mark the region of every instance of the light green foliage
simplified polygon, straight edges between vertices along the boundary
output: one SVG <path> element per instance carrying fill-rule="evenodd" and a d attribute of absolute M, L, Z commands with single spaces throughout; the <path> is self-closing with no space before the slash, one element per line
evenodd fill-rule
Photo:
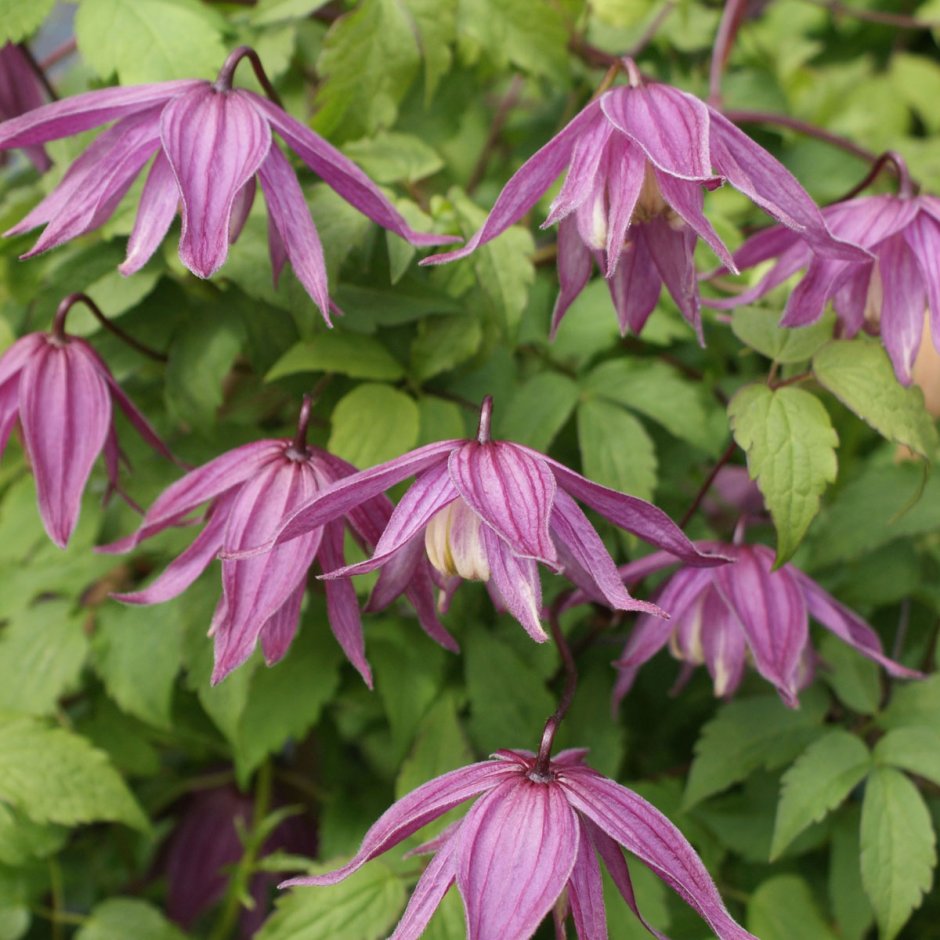
<path fill-rule="evenodd" d="M 557 373 L 547 372 L 536 375 L 522 384 L 515 393 L 495 414 L 495 436 L 531 447 L 542 452 L 547 452 L 552 442 L 572 413 L 578 398 L 578 387 L 572 380 Z"/>
<path fill-rule="evenodd" d="M 790 940 L 798 936 L 820 940 L 836 940 L 836 935 L 822 917 L 809 885 L 801 878 L 795 875 L 779 875 L 762 883 L 749 899 L 747 922 L 749 929 L 762 940 Z"/>
<path fill-rule="evenodd" d="M 834 317 L 828 314 L 810 326 L 798 328 L 784 328 L 777 325 L 781 314 L 776 310 L 744 306 L 734 310 L 732 317 L 732 329 L 739 340 L 768 358 L 782 364 L 805 362 L 833 336 Z"/>
<path fill-rule="evenodd" d="M 860 806 L 846 806 L 832 817 L 830 826 L 831 836 L 829 875 L 829 890 L 830 906 L 845 940 L 862 940 L 873 923 L 873 914 L 861 881 L 860 854 Z"/>
<path fill-rule="evenodd" d="M 851 341 L 834 341 L 822 347 L 813 358 L 813 371 L 818 381 L 851 410 L 886 438 L 907 446 L 920 455 L 932 460 L 937 450 L 938 442 L 937 431 L 923 404 L 923 395 L 915 385 L 907 389 L 898 383 L 886 353 L 881 346 L 870 340 L 858 339 Z"/>
<path fill-rule="evenodd" d="M 865 744 L 855 735 L 837 729 L 828 732 L 813 742 L 783 775 L 780 802 L 778 807 L 771 854 L 772 858 L 779 857 L 796 836 L 813 822 L 817 822 L 838 806 L 867 774 L 871 766 L 871 757 Z"/>
<path fill-rule="evenodd" d="M 936 863 L 936 839 L 928 810 L 921 795 L 913 783 L 895 768 L 879 766 L 870 776 L 866 787 L 861 820 L 861 864 L 862 880 L 884 940 L 894 940 L 932 883 L 932 873 Z"/>
<path fill-rule="evenodd" d="M 922 726 L 896 727 L 878 741 L 873 753 L 875 762 L 881 765 L 891 766 L 925 778 L 940 787 L 940 733 L 934 728 Z"/>
<path fill-rule="evenodd" d="M 830 633 L 821 636 L 818 650 L 821 657 L 830 667 L 821 676 L 844 704 L 858 713 L 868 715 L 873 714 L 878 710 L 882 694 L 879 666 Z"/>
<path fill-rule="evenodd" d="M 225 22 L 206 5 L 193 0 L 81 0 L 75 21 L 76 37 L 83 56 L 101 78 L 108 79 L 116 74 L 122 84 L 133 84 L 183 78 L 213 78 L 223 63 L 227 51 L 221 35 Z"/>
<path fill-rule="evenodd" d="M 620 406 L 596 399 L 584 402 L 578 406 L 578 436 L 585 475 L 596 482 L 650 500 L 656 483 L 657 464 L 654 445 L 642 423 Z"/>
<path fill-rule="evenodd" d="M 400 364 L 388 353 L 383 345 L 372 337 L 342 332 L 329 332 L 295 344 L 272 366 L 265 379 L 269 382 L 292 374 L 312 372 L 332 372 L 356 378 L 379 380 L 393 380 L 402 377 L 403 370 Z"/>
<path fill-rule="evenodd" d="M 41 24 L 55 4 L 55 0 L 32 0 L 28 4 L 21 0 L 0 0 L 0 45 L 10 42 L 18 42 L 28 37 Z"/>
<path fill-rule="evenodd" d="M 252 10 L 252 22 L 258 26 L 266 26 L 288 20 L 305 18 L 326 4 L 330 0 L 259 0 Z"/>
<path fill-rule="evenodd" d="M 903 685 L 897 688 L 888 707 L 878 718 L 879 725 L 887 730 L 905 727 L 916 727 L 923 726 L 935 729 L 940 721 L 940 675 L 934 675 L 923 680 Z"/>
<path fill-rule="evenodd" d="M 460 315 L 445 317 L 426 317 L 418 323 L 416 335 L 411 347 L 411 369 L 418 381 L 425 381 L 443 372 L 447 372 L 474 356 L 483 340 L 482 328 L 478 319 Z"/>
<path fill-rule="evenodd" d="M 76 940 L 126 940 L 132 936 L 135 940 L 183 940 L 184 935 L 180 929 L 165 918 L 162 913 L 146 901 L 128 898 L 112 898 L 98 905 L 76 934 Z"/>
<path fill-rule="evenodd" d="M 347 156 L 356 161 L 369 176 L 377 182 L 384 184 L 395 182 L 416 182 L 438 171 L 444 166 L 444 162 L 434 149 L 418 137 L 409 134 L 393 133 L 384 133 L 350 142 L 343 149 Z"/>
<path fill-rule="evenodd" d="M 413 446 L 417 438 L 419 421 L 418 408 L 410 397 L 386 385 L 369 383 L 359 386 L 341 399 L 334 409 L 328 448 L 331 452 L 360 468 L 366 468 L 398 456 Z"/>
<path fill-rule="evenodd" d="M 740 390 L 729 404 L 728 413 L 737 443 L 747 452 L 749 475 L 756 480 L 772 516 L 777 532 L 777 565 L 791 558 L 819 509 L 819 499 L 827 484 L 835 480 L 837 469 L 835 450 L 838 440 L 826 410 L 813 395 L 800 389 L 787 387 L 774 390 L 762 385 L 751 385 Z"/>

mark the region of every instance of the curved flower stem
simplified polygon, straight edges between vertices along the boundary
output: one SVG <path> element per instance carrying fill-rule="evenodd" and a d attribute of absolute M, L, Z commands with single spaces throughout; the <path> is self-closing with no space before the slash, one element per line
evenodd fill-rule
<path fill-rule="evenodd" d="M 747 8 L 747 0 L 726 0 L 712 50 L 709 78 L 709 104 L 719 109 L 721 100 L 721 84 L 725 68 Z"/>
<path fill-rule="evenodd" d="M 923 20 L 901 14 L 873 10 L 859 9 L 847 5 L 838 0 L 806 0 L 809 4 L 826 9 L 835 14 L 847 16 L 858 20 L 910 30 L 930 30 L 940 28 L 940 20 Z"/>
<path fill-rule="evenodd" d="M 565 675 L 565 684 L 556 710 L 545 724 L 536 763 L 532 773 L 535 777 L 548 778 L 550 759 L 555 736 L 571 705 L 577 686 L 578 674 L 573 654 L 559 623 L 559 612 L 568 595 L 564 592 L 553 601 L 548 613 L 548 618 L 551 631 L 561 657 Z"/>
<path fill-rule="evenodd" d="M 52 335 L 56 341 L 63 344 L 68 342 L 68 336 L 65 332 L 65 323 L 67 315 L 73 306 L 77 303 L 83 303 L 103 327 L 129 346 L 149 358 L 163 363 L 167 362 L 167 356 L 159 351 L 154 350 L 130 336 L 106 317 L 94 301 L 86 294 L 78 292 L 67 295 L 59 304 L 53 320 Z"/>
<path fill-rule="evenodd" d="M 825 130 L 807 122 L 786 115 L 769 112 L 745 110 L 725 110 L 723 115 L 735 124 L 746 123 L 768 124 L 784 127 L 815 138 L 845 151 L 867 162 L 874 164 L 878 159 L 878 155 L 843 136 Z"/>
<path fill-rule="evenodd" d="M 51 101 L 59 101 L 59 96 L 46 75 L 42 65 L 36 59 L 26 43 L 20 43 L 19 46 L 34 73 L 49 97 Z"/>
<path fill-rule="evenodd" d="M 278 106 L 283 108 L 282 102 L 267 75 L 256 51 L 250 46 L 244 45 L 237 48 L 230 53 L 222 67 L 213 86 L 216 91 L 222 92 L 231 91 L 235 71 L 242 59 L 247 58 L 251 63 L 254 73 L 269 99 Z"/>
<path fill-rule="evenodd" d="M 492 409 L 493 401 L 491 395 L 485 396 L 481 405 L 479 422 L 477 434 L 477 439 L 478 443 L 483 444 L 488 443 L 491 439 L 491 423 Z"/>
<path fill-rule="evenodd" d="M 728 446 L 717 461 L 701 486 L 695 497 L 679 523 L 680 528 L 685 529 L 697 511 L 700 505 L 723 466 L 727 464 L 737 450 L 737 445 L 733 437 Z"/>
<path fill-rule="evenodd" d="M 521 94 L 524 83 L 522 76 L 516 73 L 511 81 L 508 89 L 499 104 L 493 118 L 489 132 L 465 188 L 467 194 L 472 194 L 484 177 L 489 161 L 509 114 L 516 105 Z"/>
<path fill-rule="evenodd" d="M 886 151 L 877 158 L 869 171 L 861 181 L 844 195 L 835 201 L 836 203 L 848 200 L 862 191 L 873 182 L 885 167 L 892 167 L 898 183 L 898 196 L 906 199 L 912 197 L 919 187 L 910 175 L 906 162 L 902 156 L 896 151 Z"/>
<path fill-rule="evenodd" d="M 43 59 L 39 64 L 43 70 L 49 69 L 63 59 L 77 51 L 77 42 L 73 36 L 64 42 Z"/>

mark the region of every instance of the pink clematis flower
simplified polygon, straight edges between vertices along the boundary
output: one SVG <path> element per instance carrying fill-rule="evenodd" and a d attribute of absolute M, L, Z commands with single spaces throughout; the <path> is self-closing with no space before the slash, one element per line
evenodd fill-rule
<path fill-rule="evenodd" d="M 562 923 L 570 911 L 580 940 L 600 940 L 607 936 L 600 863 L 604 864 L 625 901 L 653 935 L 665 940 L 662 934 L 648 926 L 638 910 L 622 846 L 635 855 L 689 904 L 722 940 L 757 940 L 730 916 L 700 858 L 679 830 L 661 813 L 635 793 L 582 764 L 585 750 L 562 751 L 542 771 L 530 751 L 500 750 L 491 759 L 453 771 L 424 784 L 389 808 L 368 831 L 356 856 L 344 867 L 323 875 L 291 879 L 281 887 L 308 885 L 325 886 L 337 883 L 465 800 L 480 796 L 464 818 L 419 850 L 436 853 L 418 882 L 404 914 L 390 940 L 412 940 L 420 936 L 446 892 L 455 882 L 465 904 L 468 940 L 528 940 L 551 909 Z"/>
<path fill-rule="evenodd" d="M 880 334 L 899 381 L 910 385 L 913 365 L 920 346 L 928 307 L 935 347 L 940 331 L 940 198 L 903 192 L 899 195 L 876 195 L 842 201 L 821 210 L 833 234 L 866 249 L 872 256 L 862 261 L 817 256 L 798 233 L 776 226 L 752 236 L 733 256 L 738 267 L 747 268 L 776 258 L 774 265 L 754 287 L 733 298 L 709 302 L 709 306 L 724 309 L 757 300 L 804 268 L 807 273 L 790 294 L 780 325 L 799 328 L 817 320 L 831 301 L 840 322 L 842 335 L 852 337 L 864 328 Z"/>
<path fill-rule="evenodd" d="M 485 581 L 497 608 L 508 610 L 538 643 L 548 639 L 540 621 L 541 587 L 536 562 L 541 562 L 588 590 L 598 593 L 614 608 L 668 616 L 655 605 L 633 599 L 623 587 L 614 563 L 598 535 L 576 503 L 577 498 L 619 526 L 660 547 L 667 548 L 695 566 L 721 564 L 725 559 L 700 553 L 664 512 L 646 501 L 597 485 L 544 455 L 520 445 L 490 439 L 491 398 L 485 398 L 477 440 L 449 440 L 426 446 L 345 479 L 297 510 L 274 537 L 277 545 L 302 536 L 412 475 L 417 478 L 393 512 L 368 561 L 327 572 L 323 577 L 332 580 L 383 568 L 369 605 L 378 610 L 405 590 L 427 556 L 436 571 L 444 609 L 461 579 Z"/>
<path fill-rule="evenodd" d="M 693 96 L 668 85 L 644 82 L 632 60 L 623 60 L 631 83 L 604 92 L 584 108 L 562 131 L 531 157 L 506 184 L 482 227 L 462 249 L 424 259 L 423 264 L 435 264 L 464 257 L 524 217 L 567 166 L 567 177 L 542 227 L 559 222 L 558 245 L 559 294 L 552 318 L 553 335 L 570 305 L 588 282 L 595 261 L 607 280 L 622 332 L 640 333 L 657 302 L 663 282 L 685 318 L 702 338 L 700 303 L 693 251 L 700 236 L 732 271 L 734 260 L 703 213 L 703 192 L 726 181 L 801 236 L 822 256 L 854 261 L 868 257 L 861 249 L 834 240 L 816 205 L 789 172 L 720 113 Z"/>
<path fill-rule="evenodd" d="M 96 458 L 102 451 L 111 491 L 124 495 L 118 478 L 122 456 L 112 418 L 113 404 L 117 404 L 144 440 L 168 459 L 175 459 L 150 424 L 124 393 L 103 360 L 88 342 L 65 333 L 65 320 L 70 307 L 81 300 L 100 317 L 98 309 L 86 295 L 73 294 L 61 301 L 50 333 L 31 333 L 19 339 L 0 357 L 0 456 L 18 419 L 20 423 L 25 450 L 35 476 L 39 510 L 47 533 L 56 545 L 65 548 L 79 518 L 82 496 Z"/>
<path fill-rule="evenodd" d="M 684 663 L 679 685 L 685 684 L 694 667 L 704 663 L 711 674 L 716 696 L 731 697 L 740 684 L 748 658 L 762 676 L 774 685 L 787 706 L 798 707 L 797 693 L 814 678 L 815 656 L 809 642 L 808 621 L 809 615 L 863 655 L 883 666 L 893 676 L 918 679 L 922 675 L 885 657 L 878 635 L 863 619 L 843 605 L 791 563 L 773 571 L 775 553 L 766 546 L 700 542 L 698 547 L 732 557 L 734 562 L 713 571 L 680 567 L 657 593 L 657 602 L 668 608 L 673 618 L 669 625 L 645 615 L 640 617 L 616 665 L 619 674 L 613 695 L 616 703 L 623 699 L 632 686 L 640 666 L 668 644 L 673 655 Z M 626 583 L 632 583 L 678 561 L 667 552 L 658 552 L 619 568 Z"/>
<path fill-rule="evenodd" d="M 45 103 L 45 94 L 43 86 L 27 55 L 19 45 L 8 42 L 0 50 L 0 122 L 17 117 L 41 106 Z M 23 151 L 39 172 L 44 172 L 50 168 L 52 162 L 41 145 L 26 146 Z"/>
<path fill-rule="evenodd" d="M 130 604 L 157 604 L 182 594 L 220 553 L 233 554 L 272 538 L 291 514 L 336 481 L 356 472 L 353 466 L 305 442 L 311 401 L 305 398 L 295 439 L 260 440 L 236 448 L 192 471 L 169 487 L 151 506 L 137 532 L 98 551 L 124 552 L 171 526 L 183 524 L 198 507 L 210 501 L 204 528 L 190 545 L 147 589 L 113 596 Z M 344 520 L 338 516 L 327 524 L 310 527 L 294 544 L 248 558 L 224 558 L 222 565 L 222 592 L 208 633 L 214 638 L 215 663 L 211 681 L 216 684 L 250 656 L 260 639 L 266 662 L 271 665 L 284 657 L 297 630 L 308 570 L 316 558 L 326 571 L 344 564 Z M 349 581 L 328 581 L 325 590 L 330 627 L 345 654 L 371 688 L 373 676 L 365 656 L 362 628 L 356 595 Z M 342 513 L 355 536 L 365 545 L 374 545 L 392 509 L 385 497 L 368 499 Z M 456 651 L 456 643 L 435 618 L 431 578 L 419 570 L 407 590 L 426 632 L 446 647 Z"/>
<path fill-rule="evenodd" d="M 179 254 L 184 266 L 205 279 L 222 267 L 230 244 L 239 236 L 255 197 L 257 177 L 268 205 L 270 254 L 275 282 L 287 260 L 328 323 L 331 306 L 321 243 L 294 171 L 274 139 L 273 132 L 341 196 L 370 219 L 417 245 L 440 244 L 454 239 L 414 232 L 375 184 L 335 148 L 272 102 L 250 91 L 231 87 L 235 68 L 246 55 L 273 96 L 256 54 L 245 46 L 231 53 L 216 81 L 183 80 L 86 92 L 0 124 L 0 149 L 29 146 L 79 133 L 117 119 L 117 123 L 98 137 L 74 163 L 57 188 L 6 234 L 18 234 L 46 224 L 37 242 L 23 257 L 31 257 L 98 227 L 108 219 L 147 162 L 153 158 L 121 271 L 126 276 L 143 267 L 165 236 L 179 208 L 182 220 Z"/>

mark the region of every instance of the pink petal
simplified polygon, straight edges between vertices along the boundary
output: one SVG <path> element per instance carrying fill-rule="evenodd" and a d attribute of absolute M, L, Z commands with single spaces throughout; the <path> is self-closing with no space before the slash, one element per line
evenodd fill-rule
<path fill-rule="evenodd" d="M 281 264 L 279 248 L 283 248 L 299 281 L 317 305 L 327 324 L 332 325 L 329 317 L 330 303 L 327 285 L 327 275 L 321 242 L 298 181 L 289 163 L 277 146 L 271 146 L 268 155 L 260 167 L 259 174 L 272 225 L 280 238 L 271 246 L 275 264 Z"/>
<path fill-rule="evenodd" d="M 625 242 L 637 201 L 642 190 L 648 164 L 641 150 L 628 142 L 618 141 L 619 146 L 611 146 L 608 167 L 607 194 L 609 201 L 606 250 L 607 262 L 605 276 L 609 279 L 613 277 L 625 248 Z"/>
<path fill-rule="evenodd" d="M 883 293 L 880 327 L 882 341 L 891 359 L 898 382 L 907 385 L 911 383 L 911 370 L 921 342 L 927 294 L 917 257 L 902 234 L 896 234 L 881 244 L 877 249 L 878 265 L 882 280 Z"/>
<path fill-rule="evenodd" d="M 154 160 L 142 193 L 133 229 L 128 241 L 126 257 L 118 269 L 126 277 L 141 269 L 152 256 L 168 231 L 178 209 L 180 196 L 177 181 L 164 152 L 160 150 Z"/>
<path fill-rule="evenodd" d="M 42 333 L 30 333 L 17 340 L 5 350 L 0 358 L 0 386 L 5 385 L 17 376 L 28 362 L 43 351 L 48 341 L 48 334 Z M 12 382 L 13 386 L 16 387 L 16 382 Z"/>
<path fill-rule="evenodd" d="M 507 442 L 494 441 L 483 444 L 470 442 L 452 452 L 448 461 L 448 469 L 456 489 L 473 511 L 502 538 L 516 555 L 533 558 L 557 568 L 557 554 L 549 532 L 549 526 L 556 486 L 555 478 L 543 459 L 535 458 L 534 453 Z"/>
<path fill-rule="evenodd" d="M 580 827 L 562 789 L 553 783 L 538 783 L 518 777 L 502 784 L 476 802 L 465 818 L 456 836 L 456 878 L 467 912 L 468 940 L 528 940 L 565 887 L 577 857 Z"/>
<path fill-rule="evenodd" d="M 715 589 L 709 589 L 703 594 L 699 615 L 701 620 L 699 640 L 704 661 L 712 678 L 715 696 L 725 698 L 731 696 L 736 690 L 743 676 L 747 649 L 746 637 L 730 610 Z"/>
<path fill-rule="evenodd" d="M 19 403 L 18 380 L 12 380 L 0 385 L 0 456 L 1 458 L 18 417 Z"/>
<path fill-rule="evenodd" d="M 592 824 L 579 819 L 580 831 L 576 861 L 572 869 L 568 889 L 568 897 L 579 940 L 607 940 L 606 914 L 603 895 L 603 886 L 600 868 L 593 842 L 585 829 Z"/>
<path fill-rule="evenodd" d="M 661 292 L 662 279 L 649 251 L 643 232 L 643 225 L 633 226 L 630 240 L 624 244 L 616 270 L 607 283 L 617 315 L 621 336 L 630 332 L 639 335 L 649 316 L 655 308 Z"/>
<path fill-rule="evenodd" d="M 230 244 L 234 244 L 238 239 L 246 223 L 254 203 L 257 187 L 256 177 L 252 177 L 236 194 L 233 204 L 228 236 Z"/>
<path fill-rule="evenodd" d="M 97 369 L 68 346 L 57 346 L 49 342 L 22 368 L 19 384 L 20 417 L 25 445 L 35 477 L 40 512 L 48 535 L 60 547 L 65 547 L 77 521 L 83 492 L 94 462 L 104 445 L 111 422 L 111 402 L 107 386 Z"/>
<path fill-rule="evenodd" d="M 510 614 L 518 621 L 536 642 L 545 642 L 548 638 L 540 622 L 540 613 L 542 605 L 541 587 L 536 564 L 532 559 L 517 557 L 508 545 L 489 527 L 483 526 L 483 536 L 485 549 L 490 567 L 491 580 L 486 585 L 495 592 Z"/>
<path fill-rule="evenodd" d="M 455 840 L 451 838 L 438 847 L 435 856 L 422 874 L 412 894 L 407 907 L 393 934 L 388 940 L 417 940 L 423 933 L 429 921 L 456 877 L 456 867 L 454 851 Z"/>
<path fill-rule="evenodd" d="M 730 253 L 702 211 L 703 201 L 703 192 L 701 184 L 682 180 L 660 171 L 655 171 L 656 180 L 664 199 L 693 230 L 711 247 L 726 269 L 732 273 L 737 274 L 738 270 Z"/>
<path fill-rule="evenodd" d="M 914 254 L 920 269 L 921 277 L 926 288 L 931 318 L 931 329 L 936 342 L 940 342 L 940 226 L 937 219 L 922 211 L 904 231 L 904 236 L 909 247 Z"/>
<path fill-rule="evenodd" d="M 826 304 L 835 292 L 838 281 L 845 272 L 847 267 L 844 262 L 819 256 L 812 259 L 806 275 L 792 292 L 788 300 L 780 325 L 787 327 L 797 327 L 811 324 L 821 317 L 825 309 Z"/>
<path fill-rule="evenodd" d="M 259 636 L 265 661 L 268 666 L 274 665 L 286 655 L 298 629 L 303 599 L 306 592 L 306 582 L 302 581 L 279 609 L 269 617 L 262 626 Z"/>
<path fill-rule="evenodd" d="M 645 222 L 637 236 L 645 239 L 648 251 L 665 285 L 686 321 L 694 328 L 700 344 L 704 345 L 702 330 L 697 274 L 694 263 L 694 250 L 697 236 L 693 229 L 684 226 L 678 230 L 674 228 L 661 216 Z"/>
<path fill-rule="evenodd" d="M 554 339 L 561 322 L 568 309 L 590 279 L 592 264 L 591 254 L 578 233 L 576 221 L 572 218 L 566 218 L 559 224 L 557 243 L 557 267 L 560 286 L 560 291 L 555 303 L 551 321 L 550 338 Z"/>
<path fill-rule="evenodd" d="M 271 132 L 267 122 L 245 93 L 240 91 L 218 92 L 209 84 L 172 99 L 164 108 L 161 120 L 161 136 L 165 153 L 178 182 L 182 205 L 182 227 L 179 252 L 182 262 L 199 277 L 210 277 L 224 262 L 228 251 L 231 217 L 236 196 L 254 175 L 271 149 Z"/>
<path fill-rule="evenodd" d="M 593 195 L 598 187 L 603 188 L 603 176 L 601 168 L 607 142 L 612 132 L 612 127 L 600 112 L 595 110 L 593 120 L 584 127 L 574 143 L 571 154 L 569 167 L 565 181 L 557 197 L 553 200 L 548 217 L 541 227 L 545 228 L 565 218 Z"/>

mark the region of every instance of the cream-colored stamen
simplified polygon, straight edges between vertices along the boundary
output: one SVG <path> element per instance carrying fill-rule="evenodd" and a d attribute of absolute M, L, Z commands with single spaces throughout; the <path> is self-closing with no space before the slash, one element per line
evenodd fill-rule
<path fill-rule="evenodd" d="M 460 497 L 433 515 L 425 530 L 425 544 L 428 557 L 432 565 L 441 573 L 448 576 L 456 575 L 468 580 L 488 581 L 490 574 L 488 562 L 483 544 L 480 519 Z"/>

